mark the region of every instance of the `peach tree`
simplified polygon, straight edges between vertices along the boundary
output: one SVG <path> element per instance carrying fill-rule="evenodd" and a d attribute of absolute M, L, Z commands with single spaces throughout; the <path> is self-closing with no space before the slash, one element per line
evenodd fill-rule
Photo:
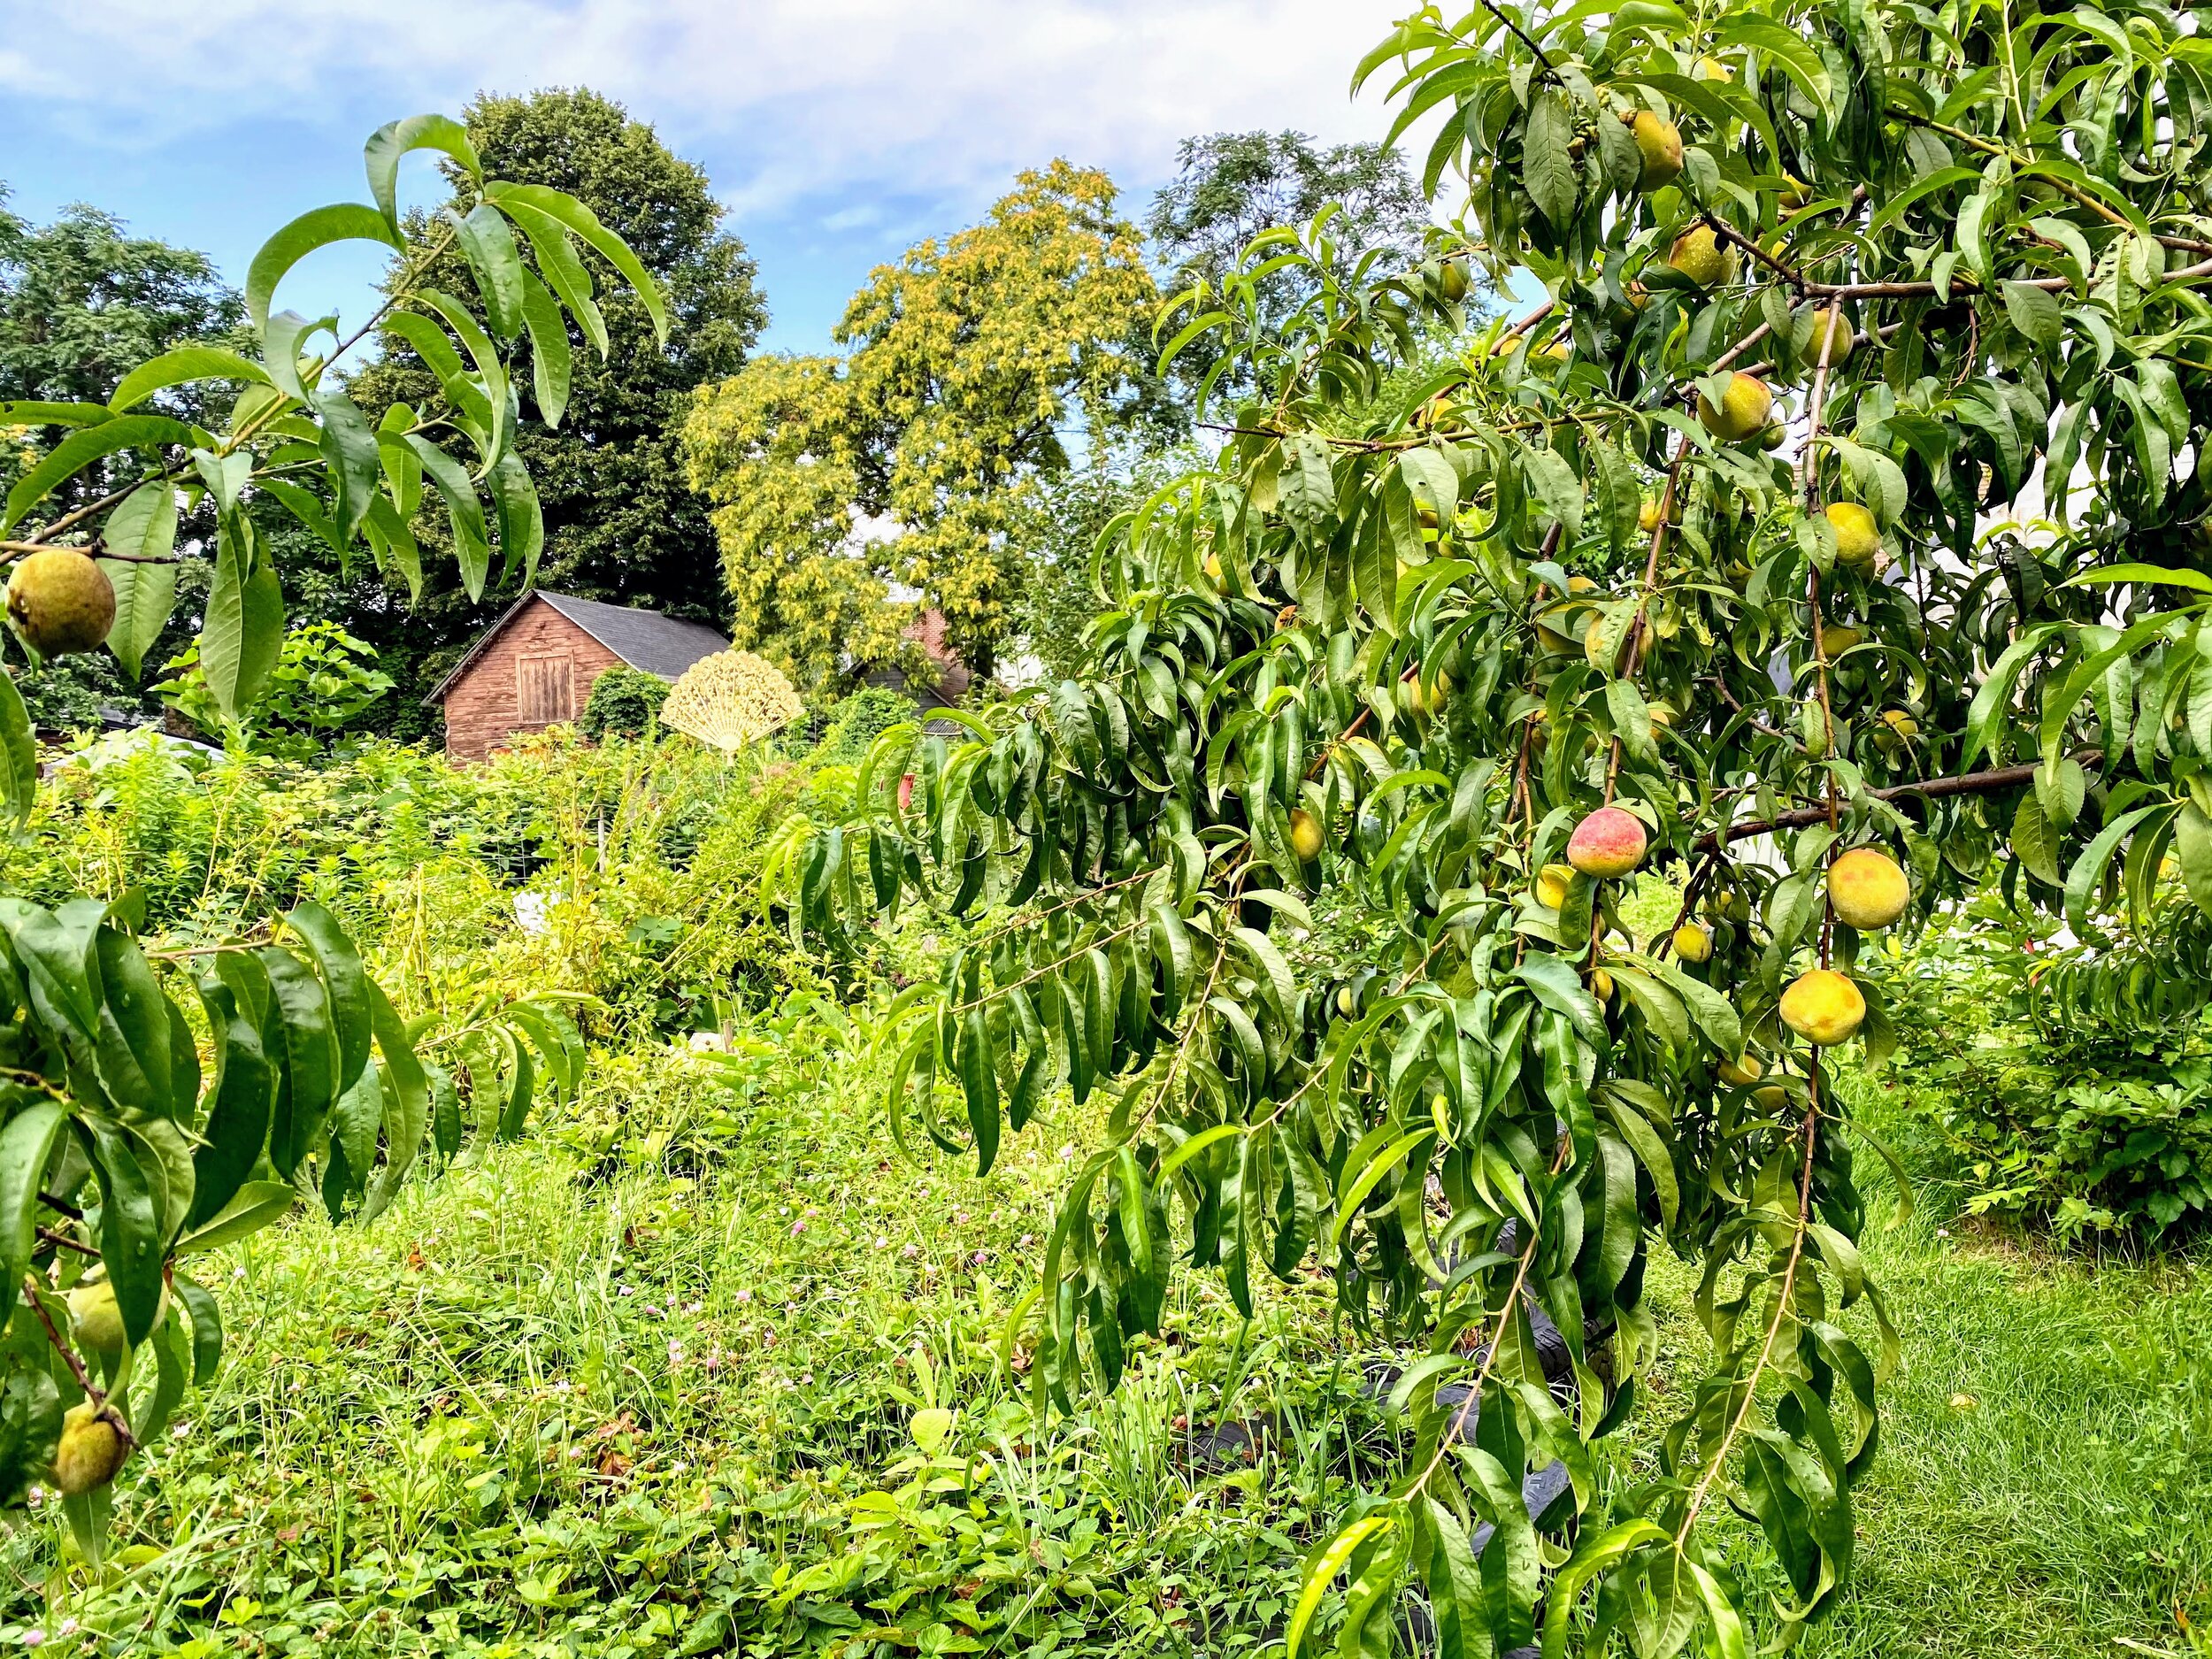
<path fill-rule="evenodd" d="M 181 517 L 212 518 L 214 536 L 195 670 L 223 722 L 242 724 L 277 675 L 286 635 L 280 581 L 262 513 L 286 512 L 346 558 L 362 557 L 415 590 L 424 557 L 412 525 L 434 495 L 472 598 L 493 575 L 528 584 L 543 539 L 537 497 L 513 445 L 526 393 L 544 421 L 562 419 L 577 339 L 606 350 L 591 260 L 633 285 L 664 333 L 664 305 L 640 262 L 585 206 L 560 191 L 484 177 L 465 128 L 429 114 L 387 125 L 365 146 L 372 203 L 319 207 L 282 227 L 251 260 L 244 292 L 257 349 L 186 344 L 129 369 L 105 403 L 0 403 L 0 422 L 32 442 L 0 515 L 12 634 L 31 658 L 104 645 L 134 679 L 177 603 L 179 563 L 209 550 L 178 535 Z M 518 1130 L 541 1083 L 571 1090 L 581 1073 L 581 1041 L 556 1000 L 481 1007 L 434 1034 L 401 1017 L 332 911 L 308 899 L 217 939 L 147 937 L 142 895 L 41 904 L 0 895 L 0 1274 L 13 1308 L 0 1340 L 0 1506 L 20 1507 L 36 1482 L 58 1490 L 85 1553 L 96 1558 L 117 1471 L 219 1363 L 224 1341 L 218 1299 L 192 1276 L 195 1257 L 277 1219 L 302 1195 L 319 1196 L 334 1218 L 380 1211 L 426 1148 L 449 1158 L 465 1135 L 459 1078 L 478 1116 L 503 1133 Z M 316 250 L 353 239 L 405 248 L 396 189 L 403 157 L 434 150 L 474 186 L 467 212 L 449 211 L 365 322 L 342 336 L 336 320 L 273 309 L 285 275 Z M 443 389 L 434 407 L 394 406 L 372 423 L 334 365 L 380 327 L 419 355 Z M 13 680 L 0 675 L 0 809 L 20 834 L 34 806 L 40 759 Z M 166 393 L 206 382 L 235 390 L 213 428 L 163 411 Z M 428 262 L 457 247 L 474 285 L 466 296 L 425 286 Z"/>
<path fill-rule="evenodd" d="M 1457 21 L 1425 9 L 1358 66 L 1431 142 L 1424 177 L 1450 228 L 1415 270 L 1339 257 L 1323 219 L 1261 237 L 1227 280 L 1178 296 L 1161 326 L 1166 357 L 1203 340 L 1217 383 L 1260 389 L 1202 417 L 1217 455 L 1118 521 L 1097 546 L 1089 672 L 966 718 L 969 740 L 887 733 L 867 763 L 860 816 L 797 846 L 784 880 L 795 921 L 835 939 L 912 904 L 974 917 L 932 982 L 906 990 L 886 1056 L 893 1133 L 991 1161 L 1058 1090 L 1097 1104 L 1100 1142 L 1064 1193 L 1030 1311 L 1035 1386 L 1052 1402 L 1115 1383 L 1160 1318 L 1174 1267 L 1214 1272 L 1248 1317 L 1261 1276 L 1325 1271 L 1350 1324 L 1421 1347 L 1393 1394 L 1417 1435 L 1403 1473 L 1317 1542 L 1287 1624 L 1294 1655 L 1332 1628 L 1342 1654 L 1386 1651 L 1402 1598 L 1424 1598 L 1443 1653 L 1744 1650 L 1755 1606 L 1785 1641 L 1832 1604 L 1846 1578 L 1894 1332 L 1863 1258 L 1858 1160 L 1878 1149 L 1836 1087 L 1837 1067 L 1890 1046 L 1881 935 L 1986 882 L 2092 934 L 2175 880 L 2212 908 L 2212 562 L 2200 420 L 2212 410 L 2210 40 L 2171 6 L 1911 5 L 1866 0 L 1486 4 Z M 1633 1410 L 1657 1340 L 1643 1286 L 1655 1247 L 1699 1261 L 1707 1351 L 1648 1461 L 1609 1463 L 1596 1444 Z M 1548 297 L 1511 327 L 1467 328 L 1470 285 L 1520 273 Z M 1672 883 L 1675 924 L 1636 937 L 1620 910 L 1637 871 Z M 1294 264 L 1311 299 L 1279 324 L 1259 307 L 1268 274 Z M 1538 1525 L 1521 1495 L 1531 1470 L 1557 1462 L 1572 1489 Z M 1563 1335 L 1577 1387 L 1555 1393 L 1538 1350 L 1537 1310 Z M 1766 1554 L 1721 1548 L 1711 1522 L 1732 1509 L 1764 1534 Z M 1315 918 L 1371 943 L 1323 950 Z"/>

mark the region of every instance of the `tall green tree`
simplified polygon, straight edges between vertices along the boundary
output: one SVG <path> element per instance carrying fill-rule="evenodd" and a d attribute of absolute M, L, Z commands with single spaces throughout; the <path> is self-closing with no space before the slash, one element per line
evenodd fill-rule
<path fill-rule="evenodd" d="M 1019 595 L 1041 483 L 1066 472 L 1077 450 L 1101 447 L 1130 416 L 1152 380 L 1147 335 L 1157 294 L 1137 227 L 1117 211 L 1118 191 L 1106 175 L 1060 161 L 1022 177 L 979 226 L 914 246 L 897 264 L 879 267 L 849 304 L 834 334 L 845 355 L 765 357 L 697 396 L 685 433 L 693 480 L 714 502 L 738 642 L 764 651 L 805 685 L 820 686 L 858 660 L 889 660 L 918 602 L 945 613 L 948 640 L 972 667 L 987 674 L 1019 629 Z"/>
<path fill-rule="evenodd" d="M 1419 263 L 1431 217 L 1428 204 L 1396 149 L 1364 141 L 1324 147 L 1299 131 L 1255 131 L 1187 137 L 1178 148 L 1176 173 L 1156 195 L 1144 226 L 1165 288 L 1178 294 L 1202 284 L 1217 294 L 1238 270 L 1241 255 L 1256 237 L 1273 229 L 1303 230 L 1327 211 L 1326 234 L 1347 257 L 1374 251 L 1386 268 Z M 1317 291 L 1302 260 L 1281 262 L 1255 280 L 1254 286 L 1266 325 L 1275 327 Z M 1187 394 L 1201 385 L 1224 356 L 1217 343 L 1206 339 L 1179 355 L 1174 380 Z M 1247 389 L 1232 377 L 1227 391 Z"/>
<path fill-rule="evenodd" d="M 693 388 L 738 372 L 767 317 L 751 257 L 732 232 L 703 168 L 673 154 L 648 126 L 599 93 L 581 88 L 476 97 L 463 120 L 487 172 L 572 194 L 629 244 L 665 296 L 672 324 L 664 347 L 641 301 L 626 288 L 598 296 L 610 349 L 603 362 L 572 320 L 573 365 L 562 421 L 526 427 L 516 447 L 536 482 L 546 523 L 539 584 L 610 603 L 641 605 L 718 625 L 724 610 L 718 549 L 706 504 L 686 480 L 678 431 Z M 327 559 L 299 581 L 301 600 L 377 645 L 402 689 L 389 703 L 395 719 L 409 719 L 416 697 L 463 652 L 509 598 L 470 599 L 451 557 L 427 559 L 421 597 L 408 606 L 387 577 L 358 565 L 342 575 Z M 437 379 L 405 340 L 384 334 L 379 358 L 353 377 L 350 389 L 372 418 L 396 403 L 419 406 L 437 391 Z M 447 221 L 438 215 L 416 216 L 393 272 L 403 272 Z M 461 293 L 462 254 L 449 250 L 428 264 L 429 286 Z M 451 547 L 443 518 L 431 512 L 416 524 L 426 549 Z M 457 193 L 467 182 L 449 162 L 444 165 Z M 536 407 L 535 388 L 523 387 L 524 403 Z"/>
<path fill-rule="evenodd" d="M 1178 146 L 1176 174 L 1156 194 L 1144 225 L 1156 254 L 1180 286 L 1202 276 L 1218 284 L 1235 266 L 1240 251 L 1260 233 L 1271 227 L 1303 226 L 1327 207 L 1337 207 L 1336 236 L 1348 250 L 1389 249 L 1407 262 L 1417 261 L 1430 218 L 1428 204 L 1397 150 L 1371 142 L 1320 147 L 1307 134 L 1287 130 L 1215 134 L 1187 138 Z M 1296 270 L 1281 273 L 1286 284 L 1302 280 Z"/>
<path fill-rule="evenodd" d="M 38 227 L 0 205 L 0 401 L 56 403 L 104 403 L 135 365 L 188 342 L 237 342 L 245 319 L 242 303 L 205 254 L 132 234 L 118 217 L 89 206 L 73 204 L 50 223 Z M 103 701 L 132 701 L 111 658 L 104 656 L 59 658 L 19 674 L 19 686 L 35 723 L 64 730 L 97 723 Z M 65 427 L 19 422 L 5 427 L 0 451 L 0 493 L 65 435 Z M 163 388 L 151 406 L 186 420 L 207 422 L 229 402 L 228 389 L 204 383 Z M 70 480 L 59 497 L 65 509 L 104 494 L 112 469 L 102 466 Z M 173 625 L 150 653 L 157 664 L 181 645 L 190 628 Z M 212 517 L 203 511 L 188 514 L 183 534 L 211 534 Z M 188 580 L 186 611 L 196 611 L 196 585 Z"/>

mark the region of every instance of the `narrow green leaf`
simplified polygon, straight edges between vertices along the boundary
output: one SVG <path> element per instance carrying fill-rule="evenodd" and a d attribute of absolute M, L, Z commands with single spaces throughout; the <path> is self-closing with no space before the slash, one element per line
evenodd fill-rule
<path fill-rule="evenodd" d="M 219 1209 L 178 1240 L 172 1255 L 179 1258 L 218 1248 L 256 1233 L 280 1218 L 293 1208 L 300 1194 L 288 1181 L 248 1181 L 240 1186 Z"/>
<path fill-rule="evenodd" d="M 250 520 L 239 514 L 225 514 L 219 522 L 217 559 L 200 638 L 202 672 L 223 718 L 234 723 L 258 700 L 280 653 L 283 619 L 281 591 L 276 573 L 266 559 L 257 557 Z"/>
<path fill-rule="evenodd" d="M 100 1247 L 124 1325 L 127 1342 L 134 1348 L 145 1341 L 157 1317 L 163 1288 L 163 1242 L 159 1212 L 149 1178 L 122 1127 L 101 1118 L 87 1118 L 77 1123 L 101 1191 Z"/>
<path fill-rule="evenodd" d="M 426 113 L 388 123 L 371 136 L 365 148 L 365 164 L 371 192 L 383 218 L 396 237 L 401 228 L 396 203 L 396 175 L 401 157 L 411 151 L 427 149 L 440 150 L 457 163 L 473 181 L 482 181 L 482 165 L 464 127 L 449 117 L 435 113 Z"/>
<path fill-rule="evenodd" d="M 388 1208 L 423 1145 L 432 1110 L 430 1079 L 408 1038 L 406 1026 L 380 986 L 369 979 L 365 984 L 377 1048 L 380 1057 L 384 1101 L 385 1164 L 369 1185 L 361 1213 L 365 1225 Z"/>
<path fill-rule="evenodd" d="M 209 380 L 240 380 L 264 385 L 273 384 L 268 371 L 260 364 L 228 349 L 214 346 L 188 345 L 166 351 L 137 366 L 124 377 L 109 400 L 109 408 L 119 412 L 129 410 L 156 392 L 173 386 Z"/>
<path fill-rule="evenodd" d="M 357 204 L 338 204 L 310 211 L 281 228 L 257 252 L 250 265 L 244 291 L 249 317 L 258 336 L 266 329 L 273 294 L 285 274 L 307 255 L 325 246 L 349 240 L 371 240 L 404 253 L 404 244 L 394 225 L 374 209 Z"/>
<path fill-rule="evenodd" d="M 622 241 L 601 223 L 592 210 L 573 197 L 546 187 L 494 180 L 486 186 L 485 196 L 504 210 L 518 206 L 533 210 L 566 227 L 609 261 L 635 289 L 652 322 L 657 342 L 665 344 L 669 324 L 664 301 L 640 260 Z"/>
<path fill-rule="evenodd" d="M 534 272 L 523 272 L 523 311 L 532 345 L 533 391 L 541 419 L 549 426 L 557 427 L 565 413 L 572 382 L 572 350 L 559 304 Z"/>
<path fill-rule="evenodd" d="M 157 415 L 127 415 L 72 433 L 19 478 L 8 492 L 4 518 L 0 518 L 0 534 L 13 528 L 30 509 L 58 486 L 97 461 L 123 450 L 192 444 L 196 435 L 192 428 L 180 421 Z"/>
<path fill-rule="evenodd" d="M 488 575 L 490 557 L 482 505 L 466 470 L 434 442 L 412 433 L 403 440 L 419 458 L 446 503 L 465 588 L 472 600 L 480 599 Z"/>
<path fill-rule="evenodd" d="M 340 1057 L 335 1086 L 341 1089 L 350 1087 L 369 1056 L 373 1016 L 370 983 L 357 949 L 333 914 L 314 900 L 303 900 L 285 914 L 286 923 L 301 937 L 327 989 Z"/>
<path fill-rule="evenodd" d="M 488 478 L 499 528 L 502 553 L 501 586 L 518 580 L 524 588 L 533 585 L 544 541 L 542 510 L 531 475 L 518 455 L 511 449 L 502 456 Z"/>
<path fill-rule="evenodd" d="M 304 962 L 282 947 L 272 945 L 254 952 L 268 976 L 282 1041 L 280 1063 L 289 1094 L 290 1119 L 272 1136 L 269 1157 L 279 1171 L 288 1178 L 320 1139 L 323 1125 L 338 1096 L 340 1055 L 328 992 L 319 976 Z"/>
<path fill-rule="evenodd" d="M 0 672 L 0 816 L 19 826 L 25 822 L 35 803 L 39 775 L 35 741 L 28 713 L 12 675 Z"/>
<path fill-rule="evenodd" d="M 116 616 L 106 642 L 130 681 L 138 680 L 145 654 L 154 647 L 173 609 L 177 576 L 175 564 L 147 562 L 168 559 L 173 556 L 178 518 L 174 489 L 169 483 L 156 480 L 138 487 L 111 512 L 102 530 L 102 541 L 111 552 L 129 554 L 130 560 L 101 560 L 116 595 Z"/>
<path fill-rule="evenodd" d="M 1297 1659 L 1304 1637 L 1333 1583 L 1348 1559 L 1367 1540 L 1397 1525 L 1389 1513 L 1377 1510 L 1355 1521 L 1337 1534 L 1306 1563 L 1299 1597 L 1292 1614 L 1286 1638 L 1286 1659 Z"/>
<path fill-rule="evenodd" d="M 464 218 L 448 211 L 445 217 L 455 226 L 458 242 L 476 280 L 493 334 L 511 342 L 520 334 L 524 322 L 525 273 L 506 218 L 488 204 L 476 206 Z"/>
<path fill-rule="evenodd" d="M 18 1291 L 34 1253 L 38 1217 L 38 1195 L 68 1115 L 58 1101 L 34 1098 L 0 1128 L 0 1247 L 5 1253 L 0 1265 L 6 1286 Z"/>

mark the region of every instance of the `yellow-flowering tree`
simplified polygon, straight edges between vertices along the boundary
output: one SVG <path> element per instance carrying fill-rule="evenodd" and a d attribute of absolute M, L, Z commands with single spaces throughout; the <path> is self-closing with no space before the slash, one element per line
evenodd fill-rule
<path fill-rule="evenodd" d="M 1140 349 L 1158 293 L 1143 262 L 1140 230 L 1117 214 L 1111 180 L 1063 162 L 1025 174 L 978 227 L 912 247 L 896 265 L 879 266 L 849 305 L 835 335 L 849 355 L 764 357 L 698 394 L 684 434 L 693 484 L 710 496 L 737 613 L 736 643 L 762 649 L 808 686 L 824 682 L 851 660 L 887 661 L 897 657 L 914 605 L 892 599 L 891 582 L 916 589 L 947 618 L 949 642 L 970 665 L 986 673 L 1010 626 L 1022 529 L 1036 481 L 1067 467 L 1061 430 L 1077 417 L 1099 434 L 1149 371 Z M 890 521 L 892 534 L 860 541 L 855 529 L 865 519 Z"/>

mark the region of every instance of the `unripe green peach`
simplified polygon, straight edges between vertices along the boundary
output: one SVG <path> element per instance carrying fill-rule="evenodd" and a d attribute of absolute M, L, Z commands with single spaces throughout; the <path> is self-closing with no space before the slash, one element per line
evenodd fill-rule
<path fill-rule="evenodd" d="M 126 1334 L 112 1282 L 104 1279 L 78 1285 L 68 1293 L 67 1299 L 72 1319 L 73 1333 L 80 1347 L 104 1355 L 119 1355 L 126 1344 Z"/>
<path fill-rule="evenodd" d="M 1817 365 L 1821 361 L 1824 334 L 1827 351 L 1827 366 L 1832 373 L 1841 369 L 1850 357 L 1857 339 L 1855 331 L 1839 308 L 1832 307 L 1816 315 L 1810 342 L 1805 349 L 1804 361 L 1809 365 Z"/>
<path fill-rule="evenodd" d="M 1747 1053 L 1738 1059 L 1724 1060 L 1718 1068 L 1718 1075 L 1723 1082 L 1733 1087 L 1746 1087 L 1757 1081 L 1763 1074 L 1763 1064 L 1755 1054 Z"/>
<path fill-rule="evenodd" d="M 1699 223 L 1678 237 L 1670 250 L 1667 264 L 1702 288 L 1711 288 L 1727 279 L 1732 265 L 1728 250 L 1709 226 Z"/>
<path fill-rule="evenodd" d="M 1828 504 L 1823 511 L 1836 537 L 1838 558 L 1848 566 L 1860 567 L 1871 565 L 1882 547 L 1880 530 L 1871 512 L 1861 503 L 1839 502 Z"/>
<path fill-rule="evenodd" d="M 1755 375 L 1731 372 L 1719 405 L 1716 405 L 1701 392 L 1697 400 L 1699 418 L 1711 434 L 1727 442 L 1740 442 L 1763 432 L 1774 403 L 1770 389 Z"/>
<path fill-rule="evenodd" d="M 1554 863 L 1546 864 L 1540 873 L 1535 887 L 1535 895 L 1540 904 L 1555 910 L 1564 903 L 1574 872 L 1572 865 Z"/>
<path fill-rule="evenodd" d="M 104 642 L 115 619 L 117 602 L 111 579 L 88 554 L 73 549 L 50 549 L 32 553 L 17 564 L 7 583 L 5 605 L 8 616 L 23 640 L 42 657 L 91 651 Z"/>

